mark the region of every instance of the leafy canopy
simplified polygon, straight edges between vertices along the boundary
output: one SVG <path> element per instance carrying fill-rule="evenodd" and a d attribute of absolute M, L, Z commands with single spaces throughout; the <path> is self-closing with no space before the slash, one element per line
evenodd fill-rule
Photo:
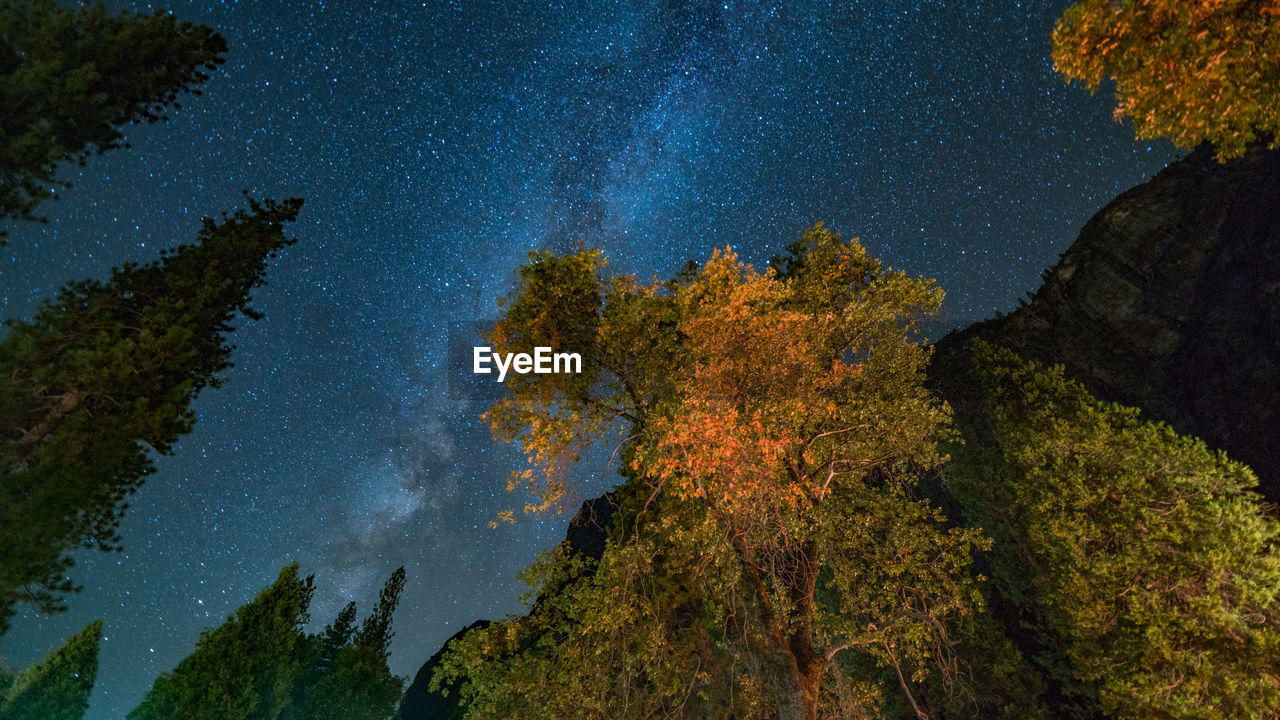
<path fill-rule="evenodd" d="M 1160 424 L 1141 421 L 1136 409 L 1096 401 L 1079 384 L 1065 380 L 1060 369 L 1023 361 L 1009 351 L 980 343 L 974 349 L 986 390 L 995 445 L 966 453 L 951 482 L 973 519 L 994 536 L 993 582 L 1036 628 L 1041 667 L 1062 687 L 1062 711 L 1073 705 L 1082 714 L 1102 713 L 1117 720 L 1270 717 L 1280 704 L 1280 558 L 1275 551 L 1280 523 L 1260 506 L 1251 470 Z"/>
<path fill-rule="evenodd" d="M 527 352 L 537 344 L 582 354 L 584 374 L 515 376 L 506 395 L 487 415 L 498 437 L 521 442 L 531 465 L 512 480 L 542 498 L 527 510 L 552 506 L 563 497 L 569 467 L 584 448 L 615 431 L 623 437 L 617 451 L 626 481 L 619 491 L 620 510 L 598 564 L 560 551 L 530 571 L 539 600 L 528 619 L 511 619 L 463 637 L 437 677 L 443 687 L 462 678 L 470 717 L 642 717 L 651 715 L 813 718 L 821 706 L 842 702 L 869 707 L 883 690 L 915 702 L 921 682 L 950 673 L 947 624 L 970 613 L 977 599 L 966 571 L 971 549 L 982 542 L 977 532 L 944 528 L 941 514 L 914 496 L 915 481 L 940 463 L 936 442 L 945 430 L 948 413 L 921 386 L 929 349 L 909 340 L 917 318 L 936 309 L 942 297 L 931 281 L 912 279 L 882 266 L 860 245 L 815 226 L 773 267 L 759 272 L 725 249 L 670 281 L 643 283 L 630 276 L 603 277 L 600 252 L 534 253 L 493 334 L 496 352 Z M 849 680 L 836 660 L 855 656 L 887 672 Z"/>
<path fill-rule="evenodd" d="M 66 575 L 75 547 L 95 546 L 107 550 L 120 546 L 116 530 L 127 499 L 153 470 L 150 451 L 166 454 L 195 421 L 189 405 L 203 388 L 220 384 L 220 373 L 230 367 L 228 339 L 234 316 L 259 317 L 249 305 L 252 290 L 264 281 L 267 260 L 294 240 L 285 237 L 282 226 L 295 218 L 302 201 L 292 199 L 280 204 L 250 202 L 250 207 L 218 222 L 206 218 L 197 242 L 165 253 L 159 261 L 115 269 L 109 280 L 74 282 L 40 307 L 31 321 L 9 323 L 8 333 L 0 342 L 0 445 L 0 527 L 0 632 L 6 629 L 16 602 L 28 602 L 47 612 L 60 609 L 63 596 L 75 588 Z"/>
<path fill-rule="evenodd" d="M 34 208 L 53 193 L 55 167 L 68 159 L 83 163 L 91 151 L 104 152 L 122 145 L 121 127 L 134 122 L 163 120 L 166 107 L 174 106 L 179 92 L 193 92 L 223 60 L 227 42 L 209 28 L 179 21 L 159 9 L 149 16 L 126 12 L 110 17 L 102 4 L 69 8 L 50 0 L 5 0 L 0 3 L 0 141 L 0 218 L 35 219 Z"/>
<path fill-rule="evenodd" d="M 1131 118 L 1139 138 L 1169 137 L 1177 146 L 1191 148 L 1205 141 L 1215 144 L 1220 159 L 1238 156 L 1260 135 L 1269 138 L 1274 148 L 1280 139 L 1280 2 L 1274 0 L 1083 0 L 1068 7 L 1053 32 L 1053 59 L 1058 70 L 1069 80 L 1080 80 L 1093 91 L 1107 78 L 1115 80 L 1116 119 Z"/>

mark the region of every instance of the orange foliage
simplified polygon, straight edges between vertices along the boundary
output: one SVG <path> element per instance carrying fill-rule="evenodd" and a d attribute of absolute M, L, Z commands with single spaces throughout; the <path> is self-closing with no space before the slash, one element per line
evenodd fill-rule
<path fill-rule="evenodd" d="M 1056 67 L 1065 77 L 1082 81 L 1094 90 L 1108 77 L 1116 82 L 1115 119 L 1132 118 L 1139 138 L 1169 137 L 1176 145 L 1191 148 L 1206 140 L 1216 145 L 1220 159 L 1237 156 L 1263 133 L 1275 136 L 1280 128 L 1280 28 L 1274 18 L 1280 11 L 1280 0 L 1125 0 L 1082 0 L 1067 9 L 1053 32 L 1053 56 Z"/>

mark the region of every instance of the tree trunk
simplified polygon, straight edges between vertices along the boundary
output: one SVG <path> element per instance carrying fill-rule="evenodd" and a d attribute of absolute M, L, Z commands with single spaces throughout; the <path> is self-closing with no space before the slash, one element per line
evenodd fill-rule
<path fill-rule="evenodd" d="M 827 659 L 817 652 L 813 644 L 814 593 L 816 586 L 818 566 L 816 548 L 810 543 L 789 557 L 788 567 L 793 568 L 787 590 L 792 604 L 789 614 L 790 622 L 778 615 L 762 576 L 762 572 L 753 555 L 739 539 L 734 544 L 756 596 L 766 639 L 759 648 L 766 666 L 773 668 L 765 682 L 772 691 L 779 720 L 817 720 L 821 682 L 827 667 Z"/>
<path fill-rule="evenodd" d="M 779 720 L 817 720 L 820 682 L 821 674 L 814 677 L 806 677 L 801 674 L 792 672 L 789 679 L 779 678 L 780 682 L 776 683 L 775 687 L 778 716 Z"/>
<path fill-rule="evenodd" d="M 785 650 L 778 652 L 776 668 L 769 684 L 773 689 L 773 701 L 777 704 L 778 720 L 818 720 L 818 696 L 822 683 L 822 676 L 826 666 L 822 660 L 815 659 L 807 664 L 797 664 L 797 657 Z"/>
<path fill-rule="evenodd" d="M 778 720 L 817 720 L 817 711 L 816 702 L 809 702 L 807 698 L 800 694 L 796 694 L 784 699 L 780 698 L 777 706 L 778 714 Z"/>

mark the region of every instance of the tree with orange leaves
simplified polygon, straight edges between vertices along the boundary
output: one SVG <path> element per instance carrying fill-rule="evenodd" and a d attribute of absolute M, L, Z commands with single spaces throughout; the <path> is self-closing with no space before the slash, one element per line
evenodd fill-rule
<path fill-rule="evenodd" d="M 1080 80 L 1094 91 L 1107 78 L 1115 80 L 1117 119 L 1131 118 L 1139 138 L 1169 137 L 1177 146 L 1191 148 L 1207 140 L 1215 145 L 1220 159 L 1238 156 L 1263 133 L 1276 148 L 1280 132 L 1280 0 L 1083 0 L 1067 8 L 1053 32 L 1053 59 L 1058 70 L 1069 80 Z"/>
<path fill-rule="evenodd" d="M 487 415 L 499 438 L 521 442 L 531 466 L 514 477 L 542 497 L 528 511 L 553 506 L 565 491 L 566 471 L 580 452 L 615 431 L 624 482 L 604 555 L 597 563 L 558 549 L 529 572 L 538 601 L 529 614 L 470 633 L 452 647 L 436 679 L 443 685 L 459 682 L 469 717 L 709 717 L 814 719 L 824 707 L 855 717 L 891 704 L 928 717 L 922 686 L 954 683 L 957 673 L 949 633 L 980 601 L 968 571 L 971 550 L 984 542 L 976 531 L 944 527 L 940 512 L 914 495 L 916 481 L 941 463 L 936 442 L 947 432 L 948 412 L 921 385 L 930 349 L 910 339 L 917 319 L 939 307 L 941 293 L 931 282 L 888 270 L 855 241 L 846 241 L 818 225 L 763 272 L 726 250 L 666 283 L 604 274 L 600 253 L 534 254 L 494 333 L 495 352 L 526 352 L 539 345 L 582 354 L 582 375 L 527 375 L 512 377 L 508 394 Z"/>

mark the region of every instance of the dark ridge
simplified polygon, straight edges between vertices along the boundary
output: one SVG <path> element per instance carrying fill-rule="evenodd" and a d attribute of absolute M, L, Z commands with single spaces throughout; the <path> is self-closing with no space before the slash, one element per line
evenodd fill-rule
<path fill-rule="evenodd" d="M 1204 146 L 1144 184 L 1122 194 L 1089 221 L 1028 304 L 1011 313 L 953 332 L 939 341 L 930 373 L 932 386 L 953 406 L 958 421 L 982 435 L 981 404 L 967 349 L 976 337 L 1008 347 L 1029 358 L 1065 366 L 1066 372 L 1100 398 L 1139 407 L 1147 418 L 1165 422 L 1181 433 L 1194 436 L 1253 468 L 1260 480 L 1260 491 L 1270 501 L 1280 500 L 1280 221 L 1280 152 L 1254 148 L 1243 157 L 1220 165 Z"/>

